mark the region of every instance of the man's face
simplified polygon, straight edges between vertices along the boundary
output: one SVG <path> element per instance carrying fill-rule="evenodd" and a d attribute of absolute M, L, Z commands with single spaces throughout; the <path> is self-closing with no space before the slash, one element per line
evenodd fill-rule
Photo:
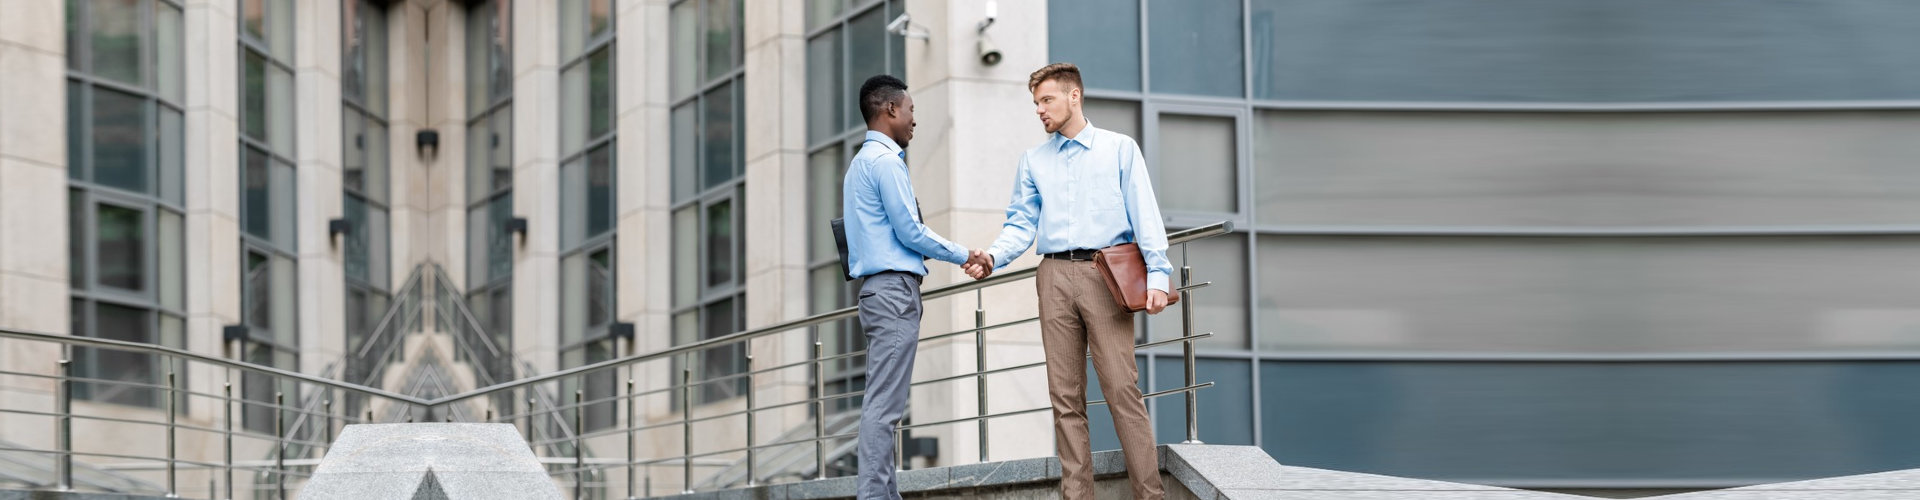
<path fill-rule="evenodd" d="M 892 123 L 895 133 L 894 138 L 896 143 L 904 149 L 913 137 L 916 124 L 914 117 L 914 101 L 910 94 L 903 94 L 895 105 L 897 113 Z"/>
<path fill-rule="evenodd" d="M 1057 132 L 1074 118 L 1071 106 L 1073 95 L 1077 91 L 1064 86 L 1057 80 L 1049 80 L 1041 82 L 1033 91 L 1033 100 L 1037 117 L 1041 120 L 1044 130 L 1049 134 Z"/>

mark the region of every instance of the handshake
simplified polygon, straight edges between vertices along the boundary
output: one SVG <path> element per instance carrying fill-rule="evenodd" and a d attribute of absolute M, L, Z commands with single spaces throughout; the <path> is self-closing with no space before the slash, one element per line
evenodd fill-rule
<path fill-rule="evenodd" d="M 983 279 L 991 275 L 994 268 L 994 258 L 984 250 L 980 249 L 974 249 L 969 251 L 969 255 L 967 260 L 962 266 L 963 271 L 970 277 L 976 280 Z"/>

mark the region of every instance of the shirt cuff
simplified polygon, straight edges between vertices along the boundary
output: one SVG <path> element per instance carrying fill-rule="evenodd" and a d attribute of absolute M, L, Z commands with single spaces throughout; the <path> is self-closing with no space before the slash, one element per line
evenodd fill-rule
<path fill-rule="evenodd" d="M 946 248 L 950 254 L 941 258 L 941 260 L 957 265 L 964 265 L 969 257 L 969 251 L 965 248 L 957 244 L 949 243 Z"/>
<path fill-rule="evenodd" d="M 994 260 L 993 269 L 997 270 L 1005 268 L 1009 263 L 1017 258 L 1017 255 L 1007 255 L 1005 251 L 995 248 L 990 248 L 986 251 Z"/>
<path fill-rule="evenodd" d="M 1147 275 L 1147 288 L 1166 292 L 1170 292 L 1169 283 L 1169 276 L 1165 273 L 1157 271 L 1149 271 Z"/>

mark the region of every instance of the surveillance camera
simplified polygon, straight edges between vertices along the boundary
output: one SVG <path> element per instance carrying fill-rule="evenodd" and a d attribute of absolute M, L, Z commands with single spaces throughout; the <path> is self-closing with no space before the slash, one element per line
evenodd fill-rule
<path fill-rule="evenodd" d="M 978 40 L 977 47 L 977 53 L 981 63 L 988 66 L 997 65 L 1003 58 L 1001 51 L 988 39 L 983 37 Z"/>

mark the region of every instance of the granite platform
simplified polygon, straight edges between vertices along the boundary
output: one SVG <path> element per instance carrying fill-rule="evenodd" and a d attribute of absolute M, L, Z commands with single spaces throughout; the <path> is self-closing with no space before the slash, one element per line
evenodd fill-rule
<path fill-rule="evenodd" d="M 380 499 L 415 500 L 480 499 L 559 500 L 564 497 L 514 426 L 507 424 L 447 423 L 347 425 L 321 462 L 311 480 L 296 494 L 301 500 L 375 500 Z"/>

